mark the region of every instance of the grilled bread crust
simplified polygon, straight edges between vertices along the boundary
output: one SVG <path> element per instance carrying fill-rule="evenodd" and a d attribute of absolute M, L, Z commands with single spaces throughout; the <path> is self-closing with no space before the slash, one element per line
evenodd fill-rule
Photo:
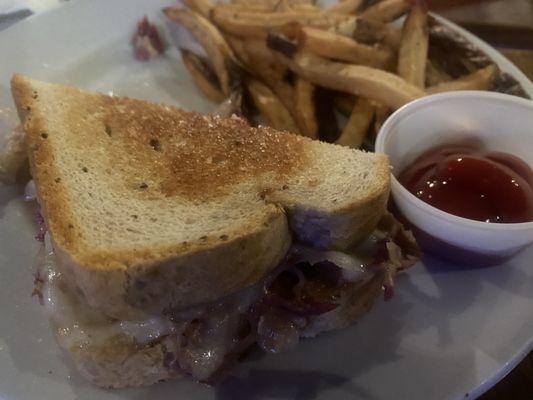
<path fill-rule="evenodd" d="M 212 301 L 256 283 L 281 262 L 293 239 L 323 248 L 343 249 L 366 237 L 375 227 L 386 206 L 389 190 L 389 164 L 386 156 L 358 151 L 267 128 L 252 128 L 239 118 L 221 119 L 150 102 L 89 92 L 67 86 L 44 83 L 16 74 L 12 80 L 12 91 L 25 132 L 32 174 L 36 184 L 39 199 L 59 262 L 58 266 L 70 285 L 83 294 L 89 305 L 116 319 L 132 319 Z"/>

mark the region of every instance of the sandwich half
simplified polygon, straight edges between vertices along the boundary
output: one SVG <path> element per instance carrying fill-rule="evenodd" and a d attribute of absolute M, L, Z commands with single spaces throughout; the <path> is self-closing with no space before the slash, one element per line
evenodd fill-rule
<path fill-rule="evenodd" d="M 60 345 L 70 354 L 79 372 L 99 386 L 114 388 L 141 385 L 183 376 L 207 383 L 217 382 L 249 347 L 256 345 L 269 352 L 279 352 L 297 343 L 299 339 L 347 326 L 367 310 L 381 293 L 390 294 L 396 273 L 417 261 L 418 249 L 412 237 L 386 210 L 389 191 L 389 165 L 386 157 L 321 142 L 264 127 L 254 128 L 238 117 L 224 119 L 139 100 L 94 93 L 14 75 L 11 88 L 25 132 L 25 142 L 41 212 L 46 228 L 47 257 L 37 272 L 36 291 L 47 308 Z"/>

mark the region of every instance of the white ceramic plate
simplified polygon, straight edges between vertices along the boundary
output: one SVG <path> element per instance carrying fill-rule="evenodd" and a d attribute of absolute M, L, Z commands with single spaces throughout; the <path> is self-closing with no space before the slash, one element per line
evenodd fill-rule
<path fill-rule="evenodd" d="M 139 389 L 108 391 L 93 387 L 77 376 L 55 344 L 43 312 L 35 299 L 31 298 L 33 260 L 37 250 L 30 212 L 21 200 L 22 187 L 0 187 L 0 398 L 8 400 L 167 399 L 343 399 L 352 398 L 375 399 L 456 399 L 480 394 L 501 378 L 532 348 L 533 326 L 533 246 L 505 265 L 486 269 L 462 269 L 431 260 L 425 260 L 399 279 L 397 294 L 389 304 L 379 301 L 371 312 L 352 328 L 303 342 L 294 350 L 283 355 L 265 356 L 256 355 L 236 369 L 236 376 L 217 388 L 208 388 L 189 382 L 170 382 Z M 186 108 L 207 111 L 212 108 L 197 92 L 173 50 L 164 58 L 145 63 L 133 61 L 128 41 L 136 21 L 146 13 L 157 20 L 163 20 L 158 10 L 172 0 L 92 0 L 70 2 L 50 12 L 30 18 L 0 33 L 0 106 L 11 106 L 8 87 L 11 74 L 17 72 L 52 81 L 72 83 L 83 87 L 175 104 Z M 469 39 L 488 53 L 504 69 L 516 77 L 532 96 L 532 84 L 508 61 L 487 45 L 468 34 Z"/>

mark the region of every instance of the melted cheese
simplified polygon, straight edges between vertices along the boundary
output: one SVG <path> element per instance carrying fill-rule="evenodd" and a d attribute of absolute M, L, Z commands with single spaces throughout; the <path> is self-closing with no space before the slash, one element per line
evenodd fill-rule
<path fill-rule="evenodd" d="M 165 336 L 174 335 L 179 350 L 174 357 L 180 368 L 199 380 L 206 380 L 223 365 L 226 355 L 238 347 L 239 341 L 237 334 L 242 317 L 247 313 L 251 305 L 262 297 L 264 282 L 210 304 L 194 307 L 171 314 L 171 320 L 164 316 L 151 316 L 145 320 L 133 321 L 112 319 L 89 307 L 82 298 L 66 285 L 62 276 L 56 269 L 53 251 L 47 250 L 38 266 L 40 275 L 45 280 L 42 290 L 44 305 L 56 330 L 59 344 L 67 350 L 88 346 L 99 346 L 118 335 L 124 335 L 133 339 L 140 344 L 153 342 Z M 299 246 L 290 250 L 312 263 L 327 260 L 334 262 L 342 268 L 345 279 L 352 281 L 360 279 L 368 274 L 361 259 L 354 256 L 338 252 L 324 252 Z M 193 320 L 201 320 L 200 339 L 193 337 L 183 341 L 183 333 Z M 45 237 L 45 248 L 51 249 L 49 238 Z M 266 282 L 273 277 L 267 277 Z"/>
<path fill-rule="evenodd" d="M 319 250 L 299 244 L 294 244 L 290 251 L 292 256 L 297 257 L 297 260 L 309 262 L 311 264 L 327 261 L 331 262 L 338 266 L 341 270 L 343 279 L 349 282 L 354 282 L 362 279 L 369 275 L 366 267 L 369 263 L 369 260 L 365 259 L 364 254 L 373 254 L 369 252 L 375 247 L 376 241 L 369 238 L 356 249 L 361 250 L 354 254 L 337 251 L 327 251 Z"/>
<path fill-rule="evenodd" d="M 123 335 L 133 338 L 140 344 L 150 343 L 168 335 L 175 335 L 178 343 L 181 339 L 181 334 L 190 321 L 201 318 L 203 325 L 201 341 L 189 343 L 176 357 L 180 367 L 198 380 L 208 379 L 224 362 L 226 354 L 232 350 L 237 342 L 236 335 L 241 317 L 262 294 L 260 284 L 214 303 L 193 308 L 173 314 L 172 321 L 162 316 L 152 316 L 144 320 L 132 321 L 112 319 L 87 306 L 84 301 L 67 286 L 55 266 L 55 258 L 52 251 L 48 251 L 40 261 L 38 267 L 40 276 L 44 278 L 44 284 L 42 288 L 43 302 L 57 335 L 59 344 L 67 350 L 88 346 L 98 346 L 103 345 L 114 336 Z"/>
<path fill-rule="evenodd" d="M 155 316 L 139 321 L 120 321 L 112 319 L 87 306 L 80 297 L 73 292 L 65 283 L 61 275 L 55 267 L 55 259 L 53 251 L 47 249 L 44 258 L 38 265 L 40 276 L 45 280 L 42 288 L 43 302 L 50 319 L 56 330 L 60 344 L 67 349 L 90 344 L 95 345 L 101 344 L 117 335 L 126 335 L 132 337 L 141 344 L 150 342 L 162 336 L 177 332 L 177 326 L 163 317 Z M 50 249 L 49 241 L 47 237 L 45 248 Z"/>

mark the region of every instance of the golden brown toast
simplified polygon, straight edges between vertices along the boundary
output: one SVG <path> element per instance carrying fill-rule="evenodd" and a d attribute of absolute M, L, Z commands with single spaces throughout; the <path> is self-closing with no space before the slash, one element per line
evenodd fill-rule
<path fill-rule="evenodd" d="M 167 308 L 181 308 L 214 300 L 257 282 L 280 263 L 293 239 L 321 248 L 345 248 L 367 236 L 384 212 L 389 190 L 389 168 L 386 156 L 362 152 L 267 128 L 252 128 L 239 118 L 222 119 L 149 102 L 89 92 L 66 86 L 50 84 L 15 75 L 12 81 L 12 90 L 26 133 L 31 168 L 38 192 L 38 196 L 59 261 L 59 268 L 73 287 L 77 287 L 90 305 L 115 318 L 136 318 L 146 313 L 159 315 Z"/>

